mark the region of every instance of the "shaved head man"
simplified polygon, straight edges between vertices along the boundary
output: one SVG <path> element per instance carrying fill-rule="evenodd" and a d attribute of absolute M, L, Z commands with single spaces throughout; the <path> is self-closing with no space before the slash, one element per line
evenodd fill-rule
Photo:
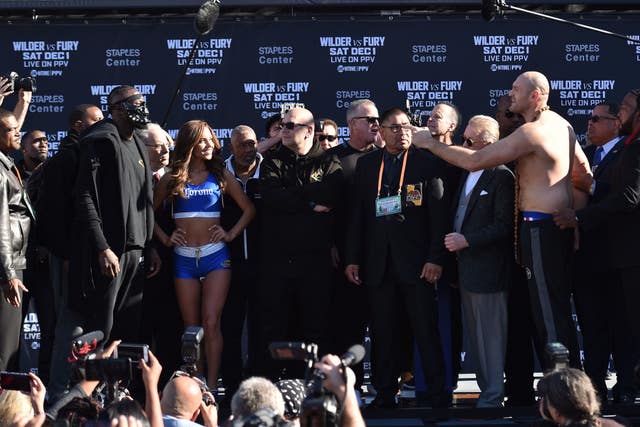
<path fill-rule="evenodd" d="M 549 83 L 546 77 L 540 72 L 531 71 L 520 74 L 513 83 L 509 94 L 511 101 L 510 110 L 523 116 L 525 123 L 508 136 L 480 150 L 475 151 L 462 147 L 447 146 L 434 140 L 429 132 L 421 131 L 416 134 L 416 139 L 425 141 L 425 146 L 436 155 L 451 163 L 470 171 L 484 169 L 517 160 L 516 173 L 516 202 L 519 214 L 518 229 L 518 257 L 526 271 L 532 303 L 534 322 L 536 329 L 536 344 L 539 349 L 549 342 L 561 342 L 570 350 L 572 366 L 579 366 L 578 345 L 570 309 L 570 276 L 568 268 L 574 243 L 573 232 L 558 228 L 553 221 L 553 213 L 563 208 L 575 206 L 579 195 L 581 207 L 585 202 L 592 178 L 588 162 L 577 141 L 574 130 L 567 121 L 548 107 Z M 574 191 L 572 184 L 582 191 Z"/>

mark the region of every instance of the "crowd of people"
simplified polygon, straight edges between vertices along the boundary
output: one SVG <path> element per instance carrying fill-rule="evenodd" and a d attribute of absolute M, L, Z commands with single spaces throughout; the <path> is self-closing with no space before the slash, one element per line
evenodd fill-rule
<path fill-rule="evenodd" d="M 262 140 L 249 125 L 237 125 L 230 134 L 230 156 L 225 160 L 213 127 L 203 119 L 183 123 L 174 142 L 164 129 L 150 121 L 144 97 L 133 86 L 117 86 L 108 97 L 109 118 L 104 118 L 99 107 L 85 103 L 74 108 L 69 117 L 69 131 L 57 154 L 47 159 L 47 135 L 38 129 L 21 133 L 30 95 L 21 89 L 15 111 L 0 110 L 0 277 L 3 299 L 0 303 L 0 370 L 16 370 L 21 324 L 29 297 L 34 299 L 41 327 L 40 374 L 52 403 L 69 391 L 69 345 L 78 329 L 103 331 L 105 346 L 114 338 L 149 344 L 165 367 L 180 366 L 180 334 L 185 327 L 203 326 L 206 356 L 200 372 L 215 395 L 220 379 L 229 397 L 238 390 L 243 379 L 257 374 L 275 381 L 303 377 L 304 365 L 274 360 L 269 353 L 270 342 L 299 341 L 318 343 L 320 354 L 341 354 L 353 343 L 362 343 L 369 327 L 374 408 L 397 408 L 398 379 L 416 378 L 416 404 L 437 408 L 450 407 L 459 369 L 463 330 L 480 390 L 477 407 L 522 406 L 534 404 L 533 370 L 535 354 L 546 369 L 545 344 L 558 341 L 568 349 L 572 368 L 583 367 L 570 303 L 572 296 L 583 336 L 584 369 L 604 405 L 609 397 L 605 382 L 612 353 L 618 379 L 611 397 L 616 404 L 635 403 L 634 367 L 640 359 L 640 331 L 632 319 L 639 292 L 640 262 L 633 251 L 640 239 L 640 90 L 626 92 L 621 104 L 607 100 L 595 106 L 588 120 L 586 146 L 579 145 L 573 126 L 547 106 L 551 87 L 540 72 L 524 72 L 513 83 L 510 94 L 499 99 L 495 116 L 474 115 L 464 124 L 459 107 L 446 102 L 433 107 L 425 128 L 416 126 L 410 113 L 394 106 L 381 113 L 371 99 L 352 100 L 346 112 L 349 140 L 337 145 L 338 123 L 326 118 L 316 120 L 310 110 L 298 106 L 268 119 Z M 362 386 L 363 370 L 355 366 L 355 386 Z M 170 368 L 157 377 L 161 385 L 170 380 Z M 0 79 L 0 99 L 10 94 Z M 14 163 L 12 156 L 20 150 L 23 160 Z M 604 301 L 613 301 L 616 310 L 609 310 Z"/>

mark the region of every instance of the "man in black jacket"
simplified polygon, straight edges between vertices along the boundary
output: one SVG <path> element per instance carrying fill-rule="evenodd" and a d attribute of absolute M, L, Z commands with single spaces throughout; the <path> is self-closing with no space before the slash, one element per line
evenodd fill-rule
<path fill-rule="evenodd" d="M 106 338 L 103 342 L 108 342 L 113 328 L 122 327 L 114 335 L 126 340 L 137 340 L 141 301 L 133 300 L 132 296 L 141 296 L 143 281 L 143 251 L 153 236 L 153 217 L 151 170 L 146 149 L 143 142 L 134 129 L 144 127 L 148 122 L 148 112 L 143 97 L 138 90 L 129 86 L 118 86 L 107 97 L 112 120 L 103 120 L 91 128 L 80 140 L 79 170 L 76 183 L 77 201 L 76 223 L 78 240 L 71 258 L 69 296 L 72 306 L 84 314 L 86 330 L 102 330 Z M 150 263 L 149 272 L 157 271 L 158 266 Z"/>
<path fill-rule="evenodd" d="M 264 361 L 268 364 L 261 369 L 275 378 L 278 374 L 268 362 L 267 346 L 271 341 L 299 340 L 319 344 L 321 348 L 325 344 L 328 313 L 327 309 L 331 295 L 331 271 L 330 250 L 332 242 L 332 209 L 339 200 L 342 181 L 342 171 L 339 161 L 333 156 L 326 155 L 318 143 L 314 143 L 314 120 L 311 112 L 302 108 L 293 108 L 284 116 L 282 134 L 282 145 L 261 163 L 260 182 L 263 200 L 263 224 L 261 228 L 260 275 L 258 294 L 259 308 L 259 321 L 263 331 L 259 351 L 264 351 Z M 301 370 L 296 374 L 287 373 L 294 378 L 300 378 Z"/>
<path fill-rule="evenodd" d="M 9 153 L 18 150 L 20 143 L 20 135 L 19 126 L 14 114 L 4 109 L 0 109 L 0 201 L 0 269 L 0 283 L 3 298 L 0 302 L 0 323 L 2 330 L 0 337 L 0 370 L 17 370 L 17 357 L 21 325 L 21 303 L 23 292 L 28 290 L 22 282 L 23 272 L 26 267 L 26 252 L 29 233 L 34 216 L 26 193 L 23 187 L 21 177 Z"/>
<path fill-rule="evenodd" d="M 599 229 L 604 232 L 605 239 L 602 243 L 609 260 L 600 260 L 599 267 L 606 266 L 603 261 L 607 263 L 612 271 L 605 278 L 608 291 L 620 287 L 619 297 L 614 298 L 616 310 L 624 312 L 621 322 L 619 313 L 614 319 L 614 328 L 622 330 L 631 338 L 630 360 L 626 370 L 640 362 L 640 327 L 635 319 L 637 311 L 637 303 L 640 299 L 640 288 L 637 281 L 640 276 L 640 259 L 638 253 L 640 238 L 640 137 L 640 107 L 639 91 L 634 90 L 626 95 L 617 116 L 623 124 L 623 130 L 630 130 L 631 134 L 623 138 L 622 145 L 615 161 L 609 166 L 611 170 L 607 177 L 595 180 L 594 197 L 600 199 L 579 210 L 563 209 L 554 216 L 554 220 L 560 227 L 580 227 L 581 234 L 585 233 L 589 236 Z M 634 404 L 636 391 L 632 383 L 614 389 L 614 401 L 623 404 Z M 599 194 L 603 188 L 609 189 L 603 198 Z M 599 392 L 603 393 L 602 382 L 598 381 Z M 623 377 L 629 378 L 626 372 Z M 599 165 L 594 172 L 598 172 Z"/>
<path fill-rule="evenodd" d="M 477 381 L 481 391 L 476 407 L 502 407 L 504 395 L 503 375 L 507 336 L 507 288 L 511 281 L 512 269 L 514 182 L 513 174 L 503 165 L 473 172 L 463 172 L 454 202 L 454 232 L 445 235 L 445 247 L 456 254 L 459 285 L 463 312 L 464 326 L 469 342 L 467 353 L 474 362 Z M 479 150 L 499 139 L 499 125 L 493 118 L 486 116 L 473 116 L 464 131 L 464 146 L 472 150 Z"/>
<path fill-rule="evenodd" d="M 104 118 L 99 107 L 91 104 L 82 104 L 75 107 L 69 115 L 69 129 L 67 134 L 61 141 L 57 153 L 42 165 L 41 178 L 35 209 L 39 220 L 36 224 L 36 237 L 39 243 L 49 251 L 49 261 L 50 275 L 53 297 L 52 305 L 55 312 L 55 329 L 51 360 L 51 369 L 47 390 L 52 398 L 63 392 L 70 374 L 70 366 L 67 360 L 73 329 L 81 324 L 80 316 L 68 308 L 68 282 L 69 260 L 72 247 L 71 237 L 75 210 L 73 192 L 78 169 L 78 136 L 92 125 Z"/>
<path fill-rule="evenodd" d="M 435 158 L 423 151 L 411 146 L 411 131 L 408 117 L 402 109 L 394 108 L 382 114 L 380 127 L 386 149 L 372 152 L 360 158 L 357 163 L 347 239 L 345 272 L 349 280 L 357 286 L 366 285 L 371 312 L 372 359 L 374 376 L 373 383 L 378 395 L 372 403 L 373 407 L 396 407 L 395 396 L 398 388 L 397 379 L 399 372 L 398 355 L 394 353 L 397 343 L 394 334 L 398 327 L 398 312 L 407 311 L 421 358 L 428 390 L 425 397 L 428 405 L 439 407 L 448 406 L 451 398 L 445 391 L 445 370 L 443 353 L 437 323 L 438 315 L 435 284 L 442 274 L 442 264 L 445 253 L 443 241 L 447 226 L 447 207 L 444 201 L 442 180 L 435 176 L 437 165 Z"/>
<path fill-rule="evenodd" d="M 256 216 L 245 230 L 228 245 L 233 269 L 231 283 L 222 315 L 222 331 L 224 342 L 222 357 L 222 375 L 225 388 L 226 404 L 230 402 L 230 397 L 235 393 L 243 377 L 244 360 L 242 352 L 243 327 L 247 321 L 249 360 L 249 364 L 255 363 L 255 340 L 259 327 L 255 320 L 256 298 L 255 294 L 258 277 L 258 247 L 262 204 L 259 177 L 263 156 L 257 152 L 258 143 L 256 134 L 250 126 L 238 125 L 233 129 L 230 139 L 231 156 L 225 161 L 226 167 L 241 185 L 245 193 L 256 208 Z M 225 195 L 221 222 L 225 229 L 231 228 L 238 220 L 243 212 L 232 197 Z"/>

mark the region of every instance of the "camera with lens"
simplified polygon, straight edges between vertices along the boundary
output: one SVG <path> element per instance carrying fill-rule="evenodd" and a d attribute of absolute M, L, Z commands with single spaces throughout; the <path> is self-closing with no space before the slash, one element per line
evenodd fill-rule
<path fill-rule="evenodd" d="M 323 388 L 324 374 L 317 370 L 313 369 L 314 364 L 318 361 L 317 352 L 317 344 L 307 344 L 299 342 L 272 342 L 269 347 L 272 357 L 278 360 L 303 360 L 307 366 L 305 374 L 306 396 L 302 403 L 300 422 L 301 426 L 319 426 L 335 426 L 339 425 L 338 405 L 335 395 Z"/>
<path fill-rule="evenodd" d="M 8 88 L 12 91 L 17 91 L 21 89 L 28 92 L 36 92 L 36 82 L 35 78 L 29 77 L 20 77 L 18 73 L 12 70 L 11 72 L 2 76 L 8 80 L 9 84 Z"/>
<path fill-rule="evenodd" d="M 180 366 L 179 370 L 174 373 L 174 376 L 184 375 L 193 378 L 199 386 L 202 393 L 203 402 L 208 406 L 216 403 L 204 393 L 211 392 L 205 381 L 197 376 L 197 365 L 200 359 L 200 350 L 201 344 L 204 334 L 203 327 L 187 327 L 181 338 L 181 356 L 183 364 Z"/>
<path fill-rule="evenodd" d="M 142 359 L 149 363 L 149 347 L 145 344 L 120 343 L 115 350 L 111 358 L 99 359 L 97 352 L 99 345 L 105 335 L 100 331 L 94 331 L 76 337 L 72 342 L 72 382 L 78 382 L 83 379 L 102 382 L 95 390 L 96 399 L 106 405 L 112 402 L 121 400 L 129 395 L 128 390 L 122 385 L 131 381 L 133 377 L 133 365 L 137 366 L 138 361 Z"/>
<path fill-rule="evenodd" d="M 564 368 L 568 368 L 570 364 L 570 354 L 568 349 L 562 344 L 558 342 L 551 342 L 546 344 L 545 349 L 545 358 L 550 371 L 555 371 Z"/>

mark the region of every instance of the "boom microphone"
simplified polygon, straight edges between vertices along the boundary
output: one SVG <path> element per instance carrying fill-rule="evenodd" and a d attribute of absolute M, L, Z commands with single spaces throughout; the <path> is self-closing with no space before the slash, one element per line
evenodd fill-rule
<path fill-rule="evenodd" d="M 485 21 L 490 22 L 494 20 L 496 15 L 499 11 L 497 3 L 497 0 L 482 0 L 482 4 L 481 11 L 482 16 Z"/>
<path fill-rule="evenodd" d="M 220 4 L 220 0 L 206 0 L 201 6 L 196 14 L 194 22 L 194 27 L 198 34 L 203 35 L 207 34 L 212 30 L 219 15 Z"/>
<path fill-rule="evenodd" d="M 341 364 L 345 367 L 354 365 L 360 362 L 364 358 L 366 351 L 364 347 L 360 343 L 352 346 L 342 355 L 341 360 Z"/>
<path fill-rule="evenodd" d="M 74 344 L 81 346 L 85 344 L 91 344 L 95 342 L 96 344 L 104 339 L 104 335 L 102 331 L 97 330 L 95 331 L 89 332 L 76 337 L 74 337 Z"/>

